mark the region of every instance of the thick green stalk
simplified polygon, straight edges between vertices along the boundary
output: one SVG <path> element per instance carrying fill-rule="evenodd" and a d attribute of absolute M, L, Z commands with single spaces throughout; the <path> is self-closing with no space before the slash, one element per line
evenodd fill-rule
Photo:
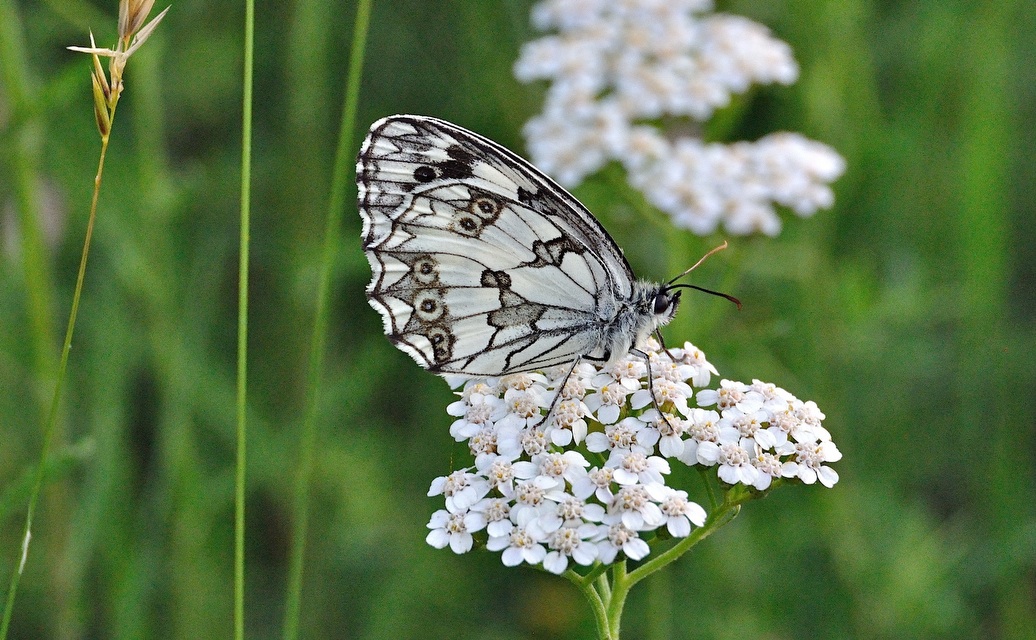
<path fill-rule="evenodd" d="M 628 573 L 625 560 L 619 561 L 606 571 L 604 565 L 597 564 L 585 577 L 571 570 L 565 573 L 565 577 L 578 587 L 586 598 L 592 610 L 601 640 L 619 640 L 622 614 L 626 600 L 632 587 L 645 578 L 673 562 L 701 541 L 732 520 L 739 513 L 741 504 L 756 497 L 748 489 L 736 487 L 727 491 L 724 502 L 712 510 L 703 526 L 696 529 L 687 537 L 667 550 Z"/>
<path fill-rule="evenodd" d="M 719 508 L 710 512 L 705 524 L 701 527 L 694 529 L 691 534 L 662 553 L 645 562 L 628 574 L 629 587 L 673 562 L 697 544 L 728 523 L 739 513 L 741 502 L 752 498 L 747 489 L 743 491 L 744 495 L 732 496 L 735 492 L 739 493 L 739 488 L 735 487 L 728 491 L 727 498 Z"/>
<path fill-rule="evenodd" d="M 619 640 L 621 628 L 621 618 L 627 596 L 633 584 L 630 580 L 626 568 L 626 561 L 622 560 L 613 565 L 611 573 L 612 580 L 611 585 L 611 597 L 608 604 L 609 640 Z"/>
<path fill-rule="evenodd" d="M 606 576 L 602 574 L 598 575 L 596 580 L 589 577 L 582 577 L 574 571 L 569 571 L 564 575 L 575 584 L 583 594 L 592 610 L 600 638 L 608 638 L 608 612 L 607 599 L 610 593 Z"/>

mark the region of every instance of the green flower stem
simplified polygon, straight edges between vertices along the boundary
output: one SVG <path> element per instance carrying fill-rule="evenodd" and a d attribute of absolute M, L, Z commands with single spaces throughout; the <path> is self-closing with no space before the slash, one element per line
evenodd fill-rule
<path fill-rule="evenodd" d="M 565 576 L 571 580 L 583 594 L 590 606 L 601 638 L 608 638 L 608 627 L 607 606 L 600 589 L 607 589 L 607 581 L 602 574 L 595 589 L 595 580 L 587 580 L 574 571 L 567 571 Z"/>
<path fill-rule="evenodd" d="M 621 618 L 627 596 L 634 583 L 629 581 L 629 575 L 626 570 L 626 559 L 614 563 L 611 573 L 612 579 L 610 598 L 608 605 L 609 640 L 616 640 L 620 639 Z"/>
<path fill-rule="evenodd" d="M 676 560 L 698 543 L 735 518 L 740 510 L 741 501 L 733 502 L 727 500 L 720 507 L 710 513 L 704 525 L 696 529 L 688 536 L 667 550 L 644 563 L 628 574 L 630 588 L 638 582 Z M 729 496 L 736 491 L 732 490 L 727 495 Z"/>
<path fill-rule="evenodd" d="M 373 0 L 360 0 L 357 7 L 347 79 L 331 190 L 329 198 L 319 281 L 316 298 L 314 327 L 309 360 L 306 402 L 300 446 L 300 456 L 293 508 L 293 530 L 282 636 L 285 640 L 295 640 L 298 636 L 300 616 L 302 581 L 308 524 L 309 496 L 316 443 L 316 418 L 319 402 L 324 351 L 329 319 L 328 303 L 332 269 L 340 248 L 347 187 L 355 164 L 354 136 L 360 84 L 367 36 Z"/>
<path fill-rule="evenodd" d="M 715 490 L 711 481 L 710 474 L 710 469 L 702 466 L 698 466 L 697 471 L 704 487 L 708 498 L 710 507 L 709 512 L 712 513 L 719 507 L 719 503 L 717 499 Z"/>
<path fill-rule="evenodd" d="M 581 576 L 573 571 L 569 571 L 578 579 L 590 583 L 596 580 L 608 570 L 608 566 L 597 562 L 586 576 Z"/>
<path fill-rule="evenodd" d="M 604 602 L 610 602 L 612 595 L 611 585 L 608 580 L 606 572 L 603 572 L 597 576 L 596 581 L 598 592 Z"/>
<path fill-rule="evenodd" d="M 620 639 L 621 618 L 626 599 L 632 587 L 645 578 L 673 562 L 697 544 L 734 519 L 738 514 L 742 504 L 757 497 L 748 488 L 738 485 L 726 491 L 723 503 L 711 511 L 703 526 L 696 529 L 687 537 L 667 550 L 631 571 L 627 572 L 626 560 L 621 560 L 609 567 L 598 562 L 587 575 L 583 576 L 573 570 L 566 571 L 565 577 L 575 584 L 587 600 L 592 610 L 601 640 L 616 640 Z M 710 485 L 710 500 L 714 501 L 715 497 Z"/>

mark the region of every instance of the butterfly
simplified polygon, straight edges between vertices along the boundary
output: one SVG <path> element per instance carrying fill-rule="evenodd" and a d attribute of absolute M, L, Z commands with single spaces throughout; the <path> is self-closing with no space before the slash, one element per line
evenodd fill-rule
<path fill-rule="evenodd" d="M 362 244 L 373 274 L 365 293 L 371 306 L 380 313 L 388 339 L 425 369 L 443 375 L 490 377 L 588 361 L 603 365 L 622 358 L 673 318 L 681 299 L 677 288 L 698 286 L 637 280 L 621 249 L 593 215 L 579 201 L 526 160 L 482 136 L 445 121 L 426 116 L 398 115 L 375 121 L 362 144 L 357 161 L 358 204 L 363 223 Z"/>

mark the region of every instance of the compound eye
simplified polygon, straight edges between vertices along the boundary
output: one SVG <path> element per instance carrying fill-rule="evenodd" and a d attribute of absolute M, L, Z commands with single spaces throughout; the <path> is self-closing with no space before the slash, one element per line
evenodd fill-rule
<path fill-rule="evenodd" d="M 656 315 L 665 313 L 670 308 L 671 301 L 668 295 L 664 292 L 660 292 L 654 297 L 653 307 L 653 311 Z"/>

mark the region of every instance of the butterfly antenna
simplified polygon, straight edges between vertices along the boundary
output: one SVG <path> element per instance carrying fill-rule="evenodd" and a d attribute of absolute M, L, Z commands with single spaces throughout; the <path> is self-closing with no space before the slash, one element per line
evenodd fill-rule
<path fill-rule="evenodd" d="M 681 288 L 690 288 L 706 293 L 724 298 L 736 305 L 739 310 L 742 308 L 742 303 L 736 297 L 720 292 L 695 285 L 689 284 L 674 284 L 678 280 L 687 275 L 703 263 L 708 258 L 714 254 L 728 247 L 728 243 L 725 240 L 722 244 L 712 249 L 699 259 L 696 263 L 686 270 L 666 283 L 665 287 L 668 289 Z"/>
<path fill-rule="evenodd" d="M 667 285 L 668 289 L 683 288 L 688 288 L 697 290 L 706 293 L 724 298 L 735 304 L 738 310 L 742 309 L 742 304 L 739 299 L 731 295 L 720 292 L 695 285 L 689 284 L 681 284 Z"/>
<path fill-rule="evenodd" d="M 699 266 L 708 258 L 714 254 L 728 247 L 728 244 L 725 240 L 722 244 L 709 251 L 696 262 L 696 263 L 686 270 L 666 283 L 668 286 L 687 275 Z"/>

